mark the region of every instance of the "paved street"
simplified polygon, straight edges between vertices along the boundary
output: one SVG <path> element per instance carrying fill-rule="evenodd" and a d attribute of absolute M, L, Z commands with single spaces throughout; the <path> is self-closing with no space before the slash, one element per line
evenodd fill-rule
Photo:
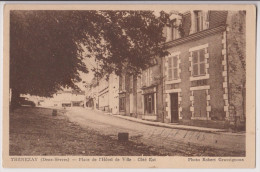
<path fill-rule="evenodd" d="M 245 135 L 241 134 L 223 133 L 210 133 L 190 130 L 174 129 L 162 127 L 148 125 L 127 120 L 119 118 L 115 116 L 110 115 L 100 111 L 95 111 L 90 109 L 76 108 L 70 108 L 72 109 L 67 109 L 66 116 L 68 116 L 69 120 L 78 124 L 82 127 L 90 129 L 97 131 L 101 134 L 109 136 L 116 139 L 119 132 L 129 132 L 130 141 L 132 141 L 150 146 L 159 151 L 165 154 L 174 155 L 179 153 L 188 156 L 193 155 L 200 156 L 198 155 L 221 156 L 245 156 Z"/>

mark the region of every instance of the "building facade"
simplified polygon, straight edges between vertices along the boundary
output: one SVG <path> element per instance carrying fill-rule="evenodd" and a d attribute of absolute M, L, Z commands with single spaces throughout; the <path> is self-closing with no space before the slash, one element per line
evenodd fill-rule
<path fill-rule="evenodd" d="M 52 98 L 47 98 L 43 100 L 45 101 L 41 103 L 43 107 L 44 106 L 49 106 L 66 107 L 84 107 L 85 105 L 86 100 L 85 97 L 85 93 L 86 92 L 82 91 L 66 90 L 64 91 L 60 91 L 55 94 L 54 94 Z"/>
<path fill-rule="evenodd" d="M 163 58 L 164 70 L 163 69 L 164 81 L 164 93 L 165 121 L 168 123 L 179 123 L 183 124 L 201 126 L 221 128 L 225 128 L 231 118 L 230 113 L 229 84 L 228 59 L 227 38 L 229 33 L 227 19 L 230 14 L 226 11 L 190 11 L 183 14 L 175 14 L 175 15 L 170 22 L 173 22 L 172 27 L 165 29 L 167 40 L 166 45 L 170 54 L 168 57 Z M 180 23 L 183 35 L 182 35 L 173 27 Z"/>
<path fill-rule="evenodd" d="M 120 113 L 118 114 L 124 115 L 131 116 L 142 119 L 154 121 L 162 121 L 163 119 L 162 114 L 163 116 L 163 104 L 162 85 L 163 87 L 162 80 L 162 70 L 161 72 L 162 60 L 159 58 L 153 60 L 153 65 L 142 71 L 140 75 L 136 76 L 137 75 L 131 75 L 121 74 L 119 82 L 120 87 L 119 92 L 119 105 Z"/>
<path fill-rule="evenodd" d="M 123 73 L 119 76 L 110 76 L 108 81 L 102 80 L 99 84 L 98 99 L 98 106 L 102 109 L 117 114 L 130 116 L 146 120 L 197 126 L 216 128 L 226 128 L 238 123 L 243 127 L 245 124 L 245 31 L 245 17 L 246 15 L 244 11 L 204 11 L 196 10 L 183 13 L 174 11 L 170 13 L 170 19 L 168 25 L 164 29 L 164 35 L 166 39 L 165 45 L 169 53 L 166 57 L 154 59 L 152 65 L 146 69 L 138 76 L 132 75 L 127 75 Z"/>
<path fill-rule="evenodd" d="M 114 74 L 110 74 L 108 82 L 109 84 L 109 93 L 108 97 L 109 105 L 109 112 L 113 114 L 119 114 L 119 77 Z"/>
<path fill-rule="evenodd" d="M 114 74 L 110 74 L 108 78 L 105 76 L 100 79 L 94 78 L 86 89 L 86 107 L 89 107 L 93 109 L 97 109 L 114 114 L 119 114 L 119 77 Z"/>

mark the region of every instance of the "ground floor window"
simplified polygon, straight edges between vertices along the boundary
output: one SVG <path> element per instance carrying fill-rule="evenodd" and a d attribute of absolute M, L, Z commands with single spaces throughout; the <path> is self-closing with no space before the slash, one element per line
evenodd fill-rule
<path fill-rule="evenodd" d="M 125 111 L 125 97 L 121 97 L 120 99 L 119 97 L 119 110 L 121 111 Z"/>
<path fill-rule="evenodd" d="M 144 96 L 144 100 L 145 108 L 144 106 L 145 110 L 145 113 L 149 113 L 150 114 L 154 113 L 154 94 L 147 94 L 145 95 Z"/>
<path fill-rule="evenodd" d="M 206 91 L 204 90 L 196 90 L 198 91 L 194 91 L 194 116 L 197 117 L 207 117 L 207 112 L 206 110 L 207 106 Z"/>

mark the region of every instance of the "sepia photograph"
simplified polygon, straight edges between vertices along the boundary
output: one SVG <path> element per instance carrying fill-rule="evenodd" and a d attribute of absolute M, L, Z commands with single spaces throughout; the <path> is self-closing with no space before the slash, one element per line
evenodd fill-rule
<path fill-rule="evenodd" d="M 175 163 L 203 163 L 202 168 L 208 163 L 221 163 L 227 167 L 239 166 L 254 167 L 255 139 L 255 77 L 255 22 L 256 15 L 254 6 L 217 6 L 160 6 L 156 7 L 136 5 L 127 8 L 120 6 L 83 6 L 76 8 L 55 6 L 5 5 L 4 26 L 4 70 L 4 139 L 3 146 L 5 167 L 19 167 L 41 163 L 38 167 L 51 163 L 53 168 L 57 162 L 65 166 L 71 163 L 73 167 L 90 167 L 89 164 L 101 163 L 105 167 L 180 167 Z M 159 162 L 169 158 L 165 165 Z M 249 24 L 248 18 L 253 19 Z"/>

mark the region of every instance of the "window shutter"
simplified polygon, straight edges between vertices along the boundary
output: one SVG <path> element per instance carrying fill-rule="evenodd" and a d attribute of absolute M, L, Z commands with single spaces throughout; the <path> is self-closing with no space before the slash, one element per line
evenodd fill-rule
<path fill-rule="evenodd" d="M 195 12 L 194 11 L 190 11 L 191 15 L 191 22 L 190 33 L 188 34 L 192 34 L 195 33 L 196 29 L 195 31 L 196 27 L 196 25 Z"/>
<path fill-rule="evenodd" d="M 205 50 L 203 49 L 199 51 L 200 58 L 200 62 L 204 62 L 205 60 Z"/>
<path fill-rule="evenodd" d="M 168 69 L 168 80 L 172 80 L 172 69 Z"/>
<path fill-rule="evenodd" d="M 198 74 L 198 52 L 197 51 L 192 53 L 193 57 L 192 59 L 193 61 L 193 76 L 197 76 Z"/>
<path fill-rule="evenodd" d="M 178 58 L 179 57 L 175 56 L 173 58 L 173 67 L 178 67 Z"/>
<path fill-rule="evenodd" d="M 205 117 L 207 116 L 206 105 L 207 107 L 206 92 L 205 90 L 197 90 L 195 91 L 194 92 L 194 116 L 197 117 Z"/>
<path fill-rule="evenodd" d="M 209 22 L 208 15 L 208 11 L 203 11 L 203 29 L 208 29 L 209 28 L 208 25 L 209 27 L 208 20 Z"/>
<path fill-rule="evenodd" d="M 198 64 L 193 64 L 193 75 L 196 76 L 198 75 Z"/>
<path fill-rule="evenodd" d="M 172 69 L 172 60 L 173 62 L 172 57 L 169 57 L 168 60 L 168 80 L 172 80 L 172 72 L 173 74 Z"/>
<path fill-rule="evenodd" d="M 192 53 L 193 59 L 192 57 L 193 63 L 198 63 L 198 52 L 197 51 Z"/>
<path fill-rule="evenodd" d="M 204 49 L 200 50 L 199 52 L 200 58 L 199 56 L 200 60 L 200 73 L 198 74 L 203 75 L 205 74 L 205 53 Z"/>
<path fill-rule="evenodd" d="M 178 78 L 178 56 L 174 56 L 173 59 L 173 78 L 176 79 Z"/>
<path fill-rule="evenodd" d="M 199 20 L 200 24 L 199 22 L 200 25 L 199 28 L 199 32 L 200 31 L 204 29 L 203 26 L 203 20 L 204 20 L 203 16 L 203 12 L 201 10 L 199 13 L 200 22 Z"/>
<path fill-rule="evenodd" d="M 200 66 L 200 75 L 204 75 L 205 73 L 205 63 L 201 63 Z"/>
<path fill-rule="evenodd" d="M 152 68 L 149 68 L 149 72 L 150 70 L 149 74 L 150 76 L 149 75 L 150 79 L 150 85 L 153 81 L 153 75 Z"/>
<path fill-rule="evenodd" d="M 174 68 L 174 79 L 178 79 L 178 69 L 176 68 Z"/>

